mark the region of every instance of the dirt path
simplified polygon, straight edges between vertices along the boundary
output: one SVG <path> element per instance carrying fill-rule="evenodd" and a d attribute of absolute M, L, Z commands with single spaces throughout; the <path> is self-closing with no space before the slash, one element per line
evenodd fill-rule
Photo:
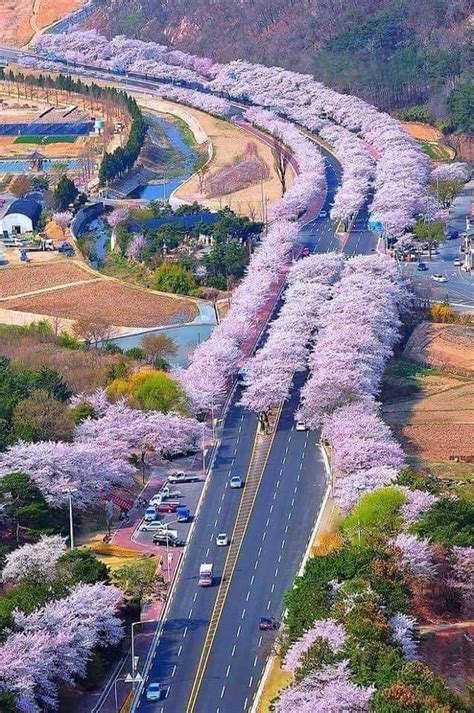
<path fill-rule="evenodd" d="M 33 35 L 30 41 L 31 43 L 34 39 L 36 34 L 40 32 L 40 28 L 37 21 L 40 13 L 41 5 L 42 0 L 34 0 L 32 8 L 32 13 L 30 19 L 30 26 L 32 30 Z"/>
<path fill-rule="evenodd" d="M 465 621 L 461 622 L 438 624 L 432 624 L 424 625 L 419 627 L 419 632 L 421 635 L 454 630 L 465 629 L 469 629 L 474 627 L 474 621 Z"/>

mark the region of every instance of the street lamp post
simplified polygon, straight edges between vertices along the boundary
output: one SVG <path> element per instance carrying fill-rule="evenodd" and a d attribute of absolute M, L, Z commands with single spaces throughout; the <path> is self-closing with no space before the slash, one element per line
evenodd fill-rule
<path fill-rule="evenodd" d="M 64 491 L 68 494 L 69 512 L 70 539 L 70 546 L 71 550 L 74 549 L 74 526 L 73 519 L 72 498 L 72 494 L 78 491 L 76 488 L 65 488 Z"/>
<path fill-rule="evenodd" d="M 137 659 L 135 657 L 134 627 L 142 624 L 153 623 L 157 621 L 155 618 L 151 620 L 147 620 L 132 622 L 131 627 L 131 667 L 132 687 L 135 691 L 135 685 L 139 677 L 137 676 L 136 669 Z"/>

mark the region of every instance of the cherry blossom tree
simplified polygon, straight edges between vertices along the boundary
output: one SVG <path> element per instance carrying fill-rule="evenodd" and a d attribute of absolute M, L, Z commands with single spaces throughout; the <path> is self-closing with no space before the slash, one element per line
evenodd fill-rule
<path fill-rule="evenodd" d="M 75 430 L 75 443 L 99 450 L 117 447 L 117 457 L 124 452 L 128 454 L 131 449 L 138 449 L 144 452 L 151 450 L 162 454 L 173 455 L 196 449 L 202 436 L 203 426 L 196 419 L 183 417 L 175 413 L 166 414 L 156 411 L 144 412 L 130 407 L 121 400 L 110 405 L 104 415 L 97 419 L 86 418 Z"/>
<path fill-rule="evenodd" d="M 395 641 L 400 644 L 403 655 L 407 660 L 418 660 L 417 644 L 414 638 L 416 627 L 416 621 L 414 617 L 402 613 L 398 613 L 389 619 L 389 624 L 392 631 L 392 635 Z"/>
<path fill-rule="evenodd" d="M 54 601 L 28 615 L 18 611 L 14 614 L 16 633 L 12 633 L 0 648 L 0 690 L 12 693 L 19 711 L 23 713 L 39 713 L 46 710 L 56 710 L 58 706 L 58 687 L 61 682 L 73 684 L 77 676 L 85 677 L 87 664 L 95 647 L 112 645 L 118 642 L 122 636 L 121 622 L 117 617 L 118 609 L 122 602 L 122 593 L 118 588 L 100 583 L 92 585 L 77 585 L 66 598 Z"/>
<path fill-rule="evenodd" d="M 474 547 L 463 547 L 455 546 L 453 549 L 453 575 L 450 581 L 451 586 L 458 590 L 462 596 L 466 610 L 466 615 L 471 616 L 474 610 Z"/>
<path fill-rule="evenodd" d="M 408 526 L 416 522 L 422 514 L 423 514 L 432 507 L 439 499 L 437 496 L 422 490 L 411 490 L 408 488 L 402 488 L 406 498 L 405 502 L 401 508 L 401 512 L 405 525 Z"/>
<path fill-rule="evenodd" d="M 52 217 L 53 221 L 57 224 L 61 231 L 64 240 L 66 229 L 70 224 L 73 217 L 71 211 L 63 211 L 59 212 L 53 213 Z"/>
<path fill-rule="evenodd" d="M 400 552 L 401 563 L 414 575 L 423 579 L 432 579 L 436 573 L 436 568 L 428 540 L 419 540 L 416 536 L 406 533 L 401 533 L 390 543 Z"/>
<path fill-rule="evenodd" d="M 318 639 L 323 639 L 334 653 L 339 652 L 345 642 L 346 638 L 344 626 L 333 619 L 328 619 L 324 620 L 317 620 L 307 632 L 290 647 L 283 662 L 283 670 L 294 672 L 298 666 L 303 655 L 315 642 Z"/>
<path fill-rule="evenodd" d="M 247 364 L 248 372 L 248 385 L 243 394 L 241 404 L 257 412 L 267 411 L 288 396 L 294 372 L 305 368 L 311 336 L 317 326 L 320 306 L 331 296 L 331 286 L 336 280 L 342 266 L 342 259 L 335 255 L 315 255 L 300 261 L 295 264 L 288 274 L 288 286 L 284 298 L 284 304 L 279 314 L 270 326 L 268 338 L 265 344 Z"/>
<path fill-rule="evenodd" d="M 309 674 L 298 684 L 285 689 L 280 694 L 279 700 L 274 704 L 275 713 L 342 713 L 346 711 L 357 712 L 368 711 L 369 701 L 375 691 L 375 687 L 361 687 L 352 683 L 349 677 L 349 661 L 345 660 L 338 663 L 325 666 Z"/>
<path fill-rule="evenodd" d="M 134 236 L 129 245 L 126 252 L 127 257 L 137 261 L 140 260 L 141 253 L 146 244 L 146 240 L 142 234 L 138 234 Z"/>
<path fill-rule="evenodd" d="M 13 582 L 17 583 L 25 579 L 31 579 L 41 581 L 52 579 L 55 575 L 56 571 L 56 564 L 59 557 L 65 552 L 65 542 L 62 536 L 58 535 L 51 536 L 43 536 L 37 544 L 26 544 L 7 555 L 5 564 L 2 574 L 2 580 L 4 583 L 9 582 Z"/>
<path fill-rule="evenodd" d="M 23 472 L 31 476 L 36 485 L 41 491 L 50 505 L 54 507 L 63 507 L 67 502 L 67 488 L 77 489 L 74 495 L 74 506 L 79 509 L 85 509 L 111 491 L 114 487 L 129 486 L 133 483 L 133 469 L 126 459 L 127 451 L 121 448 L 121 458 L 117 458 L 117 448 L 113 454 L 112 449 L 116 444 L 106 443 L 96 444 L 92 442 L 79 443 L 44 442 L 30 443 L 19 441 L 0 456 L 0 477 L 13 472 Z"/>

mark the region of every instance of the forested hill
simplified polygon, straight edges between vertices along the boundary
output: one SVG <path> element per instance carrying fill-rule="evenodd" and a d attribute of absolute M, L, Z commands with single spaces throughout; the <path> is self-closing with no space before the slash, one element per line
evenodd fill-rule
<path fill-rule="evenodd" d="M 88 24 L 109 35 L 120 34 L 155 40 L 222 61 L 243 58 L 311 73 L 338 90 L 354 93 L 390 111 L 429 103 L 426 108 L 436 120 L 451 116 L 457 128 L 466 131 L 469 127 L 469 101 L 472 97 L 472 88 L 468 84 L 468 67 L 473 65 L 469 53 L 469 22 L 470 0 L 127 0 L 104 0 L 104 4 Z M 446 101 L 450 97 L 450 112 Z"/>

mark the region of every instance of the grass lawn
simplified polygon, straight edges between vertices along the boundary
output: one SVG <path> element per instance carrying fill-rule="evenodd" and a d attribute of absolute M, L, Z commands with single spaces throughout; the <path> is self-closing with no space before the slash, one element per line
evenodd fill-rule
<path fill-rule="evenodd" d="M 450 161 L 452 158 L 452 154 L 449 149 L 437 143 L 433 142 L 424 141 L 420 141 L 421 146 L 426 154 L 432 159 L 438 161 Z"/>
<path fill-rule="evenodd" d="M 46 145 L 60 143 L 67 143 L 71 144 L 75 142 L 78 136 L 71 136 L 67 135 L 63 136 L 36 136 L 20 135 L 15 139 L 14 144 L 25 144 Z"/>

